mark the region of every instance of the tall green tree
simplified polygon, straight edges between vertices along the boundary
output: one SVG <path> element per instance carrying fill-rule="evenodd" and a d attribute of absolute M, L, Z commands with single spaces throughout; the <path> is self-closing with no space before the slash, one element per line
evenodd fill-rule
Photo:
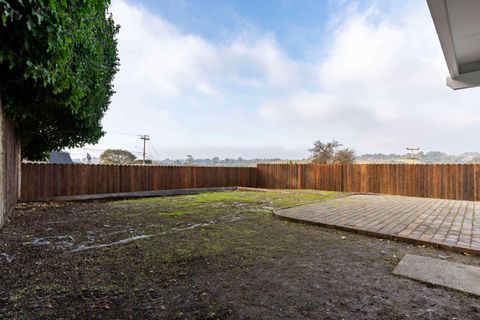
<path fill-rule="evenodd" d="M 319 140 L 314 142 L 314 147 L 309 150 L 312 154 L 310 159 L 312 163 L 321 164 L 337 163 L 341 163 L 346 164 L 355 162 L 356 158 L 355 150 L 350 148 L 338 149 L 343 145 L 338 142 L 339 141 L 333 140 L 327 143 L 324 143 Z"/>
<path fill-rule="evenodd" d="M 324 143 L 319 140 L 314 142 L 314 147 L 308 150 L 312 153 L 311 160 L 312 163 L 322 164 L 326 164 L 332 162 L 335 155 L 336 149 L 342 145 L 338 141 L 334 140 L 328 143 Z"/>
<path fill-rule="evenodd" d="M 100 163 L 103 164 L 132 164 L 135 162 L 136 156 L 134 155 L 130 152 L 126 150 L 118 149 L 108 149 L 104 151 L 103 151 L 101 155 L 100 156 Z"/>
<path fill-rule="evenodd" d="M 0 0 L 0 95 L 4 109 L 14 122 L 17 134 L 20 139 L 24 157 L 34 160 L 44 158 L 47 152 L 69 147 L 78 147 L 88 143 L 96 143 L 103 134 L 101 120 L 108 108 L 113 91 L 113 79 L 118 69 L 118 60 L 116 35 L 118 30 L 108 9 L 111 0 Z"/>

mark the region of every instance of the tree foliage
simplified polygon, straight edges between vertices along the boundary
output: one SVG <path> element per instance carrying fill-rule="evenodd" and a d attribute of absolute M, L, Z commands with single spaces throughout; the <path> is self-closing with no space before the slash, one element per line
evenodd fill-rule
<path fill-rule="evenodd" d="M 354 163 L 356 159 L 356 153 L 354 149 L 346 148 L 337 151 L 336 152 L 333 158 L 333 162 L 336 163 L 340 163 L 345 164 Z"/>
<path fill-rule="evenodd" d="M 30 159 L 39 159 L 44 157 L 46 152 L 69 147 L 77 147 L 87 143 L 96 143 L 103 134 L 101 120 L 109 105 L 113 92 L 112 81 L 118 69 L 118 61 L 116 36 L 118 29 L 108 11 L 110 0 L 0 0 L 0 94 L 4 108 L 14 122 L 17 133 L 21 141 L 24 156 Z"/>
<path fill-rule="evenodd" d="M 469 163 L 476 164 L 480 164 L 480 156 L 476 156 L 472 158 L 469 162 Z"/>
<path fill-rule="evenodd" d="M 319 140 L 314 142 L 314 147 L 308 150 L 312 153 L 311 159 L 311 163 L 324 164 L 332 162 L 335 154 L 335 150 L 342 145 L 338 141 L 334 140 L 327 143 L 323 143 Z"/>
<path fill-rule="evenodd" d="M 126 150 L 118 149 L 106 149 L 100 156 L 100 163 L 103 164 L 133 164 L 135 161 L 136 157 L 130 152 Z"/>
<path fill-rule="evenodd" d="M 187 155 L 186 157 L 185 164 L 190 166 L 193 165 L 194 161 L 194 159 L 192 155 Z"/>
<path fill-rule="evenodd" d="M 356 157 L 355 150 L 347 148 L 339 149 L 342 145 L 338 141 L 334 140 L 328 143 L 324 143 L 319 140 L 314 142 L 314 147 L 308 150 L 312 153 L 311 160 L 312 163 L 320 164 L 337 163 L 354 163 Z"/>

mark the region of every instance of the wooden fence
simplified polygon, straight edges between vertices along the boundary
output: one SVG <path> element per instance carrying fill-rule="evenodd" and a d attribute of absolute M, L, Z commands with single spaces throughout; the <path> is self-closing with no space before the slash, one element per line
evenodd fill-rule
<path fill-rule="evenodd" d="M 91 165 L 73 164 L 69 165 L 53 164 L 22 164 L 22 178 L 21 199 L 27 201 L 70 196 L 179 189 L 241 186 L 274 189 L 311 189 L 350 192 L 363 192 L 422 197 L 465 200 L 480 200 L 480 165 L 466 164 L 434 165 L 376 164 L 331 165 L 299 164 L 259 164 L 256 168 L 236 167 L 194 167 Z"/>
<path fill-rule="evenodd" d="M 13 123 L 5 116 L 0 100 L 0 227 L 2 226 L 6 218 L 13 210 L 17 202 L 17 198 L 19 193 L 19 182 L 21 157 L 20 152 L 20 144 L 16 138 Z"/>
<path fill-rule="evenodd" d="M 23 163 L 22 168 L 22 177 L 21 200 L 28 201 L 70 196 L 134 192 L 162 190 L 219 187 L 231 187 L 235 186 L 254 187 L 256 183 L 256 168 L 238 167 L 192 167 L 158 166 L 124 165 L 98 165 L 76 164 L 49 164 Z"/>
<path fill-rule="evenodd" d="M 376 193 L 408 196 L 464 200 L 480 200 L 480 165 L 468 164 L 448 164 L 418 165 L 396 164 L 355 164 L 351 165 L 279 164 L 258 164 L 257 169 L 257 187 L 276 189 L 311 189 L 335 191 Z"/>

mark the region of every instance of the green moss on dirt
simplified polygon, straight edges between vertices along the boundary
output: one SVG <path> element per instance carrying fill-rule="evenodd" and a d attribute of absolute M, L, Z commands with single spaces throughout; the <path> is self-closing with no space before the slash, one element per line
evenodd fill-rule
<path fill-rule="evenodd" d="M 242 191 L 226 192 L 203 193 L 196 195 L 177 196 L 171 197 L 162 197 L 146 198 L 118 201 L 116 203 L 121 204 L 142 205 L 153 204 L 170 208 L 175 208 L 187 209 L 204 205 L 210 206 L 220 204 L 255 204 L 270 203 L 276 208 L 280 208 L 285 206 L 294 205 L 323 200 L 341 195 L 343 193 L 325 191 L 303 190 L 297 191 L 265 192 L 246 192 Z"/>
<path fill-rule="evenodd" d="M 198 223 L 213 220 L 220 216 L 259 215 L 270 214 L 275 209 L 319 201 L 341 196 L 341 193 L 308 190 L 300 192 L 293 191 L 271 192 L 241 192 L 243 191 L 207 193 L 192 195 L 147 198 L 116 201 L 109 204 L 111 208 L 107 214 L 113 219 L 126 219 L 144 223 L 147 227 L 141 229 L 147 232 L 158 232 L 162 229 L 167 232 L 171 228 L 183 221 L 188 221 L 192 223 Z"/>
<path fill-rule="evenodd" d="M 16 303 L 20 302 L 23 300 L 37 296 L 49 295 L 54 294 L 63 294 L 67 292 L 68 288 L 62 285 L 54 283 L 46 283 L 44 284 L 30 285 L 20 289 L 16 291 L 11 294 L 8 300 L 11 302 Z"/>
<path fill-rule="evenodd" d="M 345 233 L 275 219 L 272 214 L 275 209 L 330 199 L 343 194 L 308 190 L 299 192 L 290 190 L 274 192 L 227 192 L 106 202 L 21 205 L 0 233 L 0 250 L 15 258 L 10 265 L 0 259 L 2 290 L 0 294 L 0 314 L 7 319 L 89 318 L 142 319 L 150 318 L 173 319 L 239 318 L 243 315 L 253 318 L 265 318 L 263 306 L 254 306 L 264 300 L 277 309 L 296 303 L 299 310 L 324 310 L 325 301 L 332 305 L 346 297 L 355 302 L 355 297 L 348 296 L 364 287 L 357 280 L 362 277 L 372 277 L 361 281 L 380 285 L 372 293 L 378 297 L 387 294 L 381 283 L 399 282 L 398 278 L 391 278 L 392 256 L 400 257 L 405 251 L 406 246 L 356 235 L 340 236 Z M 35 247 L 28 244 L 35 238 L 55 239 L 56 236 L 70 236 L 74 239 L 70 247 L 42 246 Z M 91 246 L 112 243 L 139 235 L 152 235 L 150 238 L 105 248 L 74 252 L 70 250 L 83 245 Z M 359 297 L 370 297 L 372 292 L 362 291 Z M 322 286 L 321 294 L 312 286 L 316 283 Z M 270 319 L 282 318 L 282 314 L 272 313 Z M 300 315 L 291 309 L 290 319 Z M 415 295 L 418 290 L 411 289 L 407 295 Z M 303 301 L 293 301 L 295 296 L 302 297 Z M 389 318 L 385 314 L 371 318 Z M 319 318 L 319 313 L 312 314 L 310 318 Z M 378 282 L 377 277 L 383 277 L 385 282 Z M 349 286 L 345 291 L 341 290 L 345 285 Z"/>

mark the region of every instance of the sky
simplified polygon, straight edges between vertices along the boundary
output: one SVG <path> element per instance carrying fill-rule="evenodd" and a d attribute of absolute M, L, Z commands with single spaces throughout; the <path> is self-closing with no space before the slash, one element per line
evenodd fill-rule
<path fill-rule="evenodd" d="M 224 157 L 301 159 L 309 156 L 308 150 L 315 140 L 328 141 L 335 139 L 360 153 L 406 153 L 405 147 L 420 147 L 422 151 L 436 150 L 451 153 L 480 150 L 478 139 L 480 132 L 480 88 L 454 91 L 446 87 L 447 68 L 426 2 L 422 0 L 364 0 L 360 1 L 338 0 L 142 0 L 113 0 L 110 10 L 120 29 L 118 36 L 120 70 L 114 81 L 115 93 L 102 123 L 106 134 L 97 145 L 71 150 L 72 158 L 82 158 L 88 152 L 95 157 L 105 148 L 122 148 L 140 154 L 143 145 L 139 135 L 147 134 L 151 137 L 146 151 L 153 159 L 184 158 L 189 153 L 195 158 Z"/>

